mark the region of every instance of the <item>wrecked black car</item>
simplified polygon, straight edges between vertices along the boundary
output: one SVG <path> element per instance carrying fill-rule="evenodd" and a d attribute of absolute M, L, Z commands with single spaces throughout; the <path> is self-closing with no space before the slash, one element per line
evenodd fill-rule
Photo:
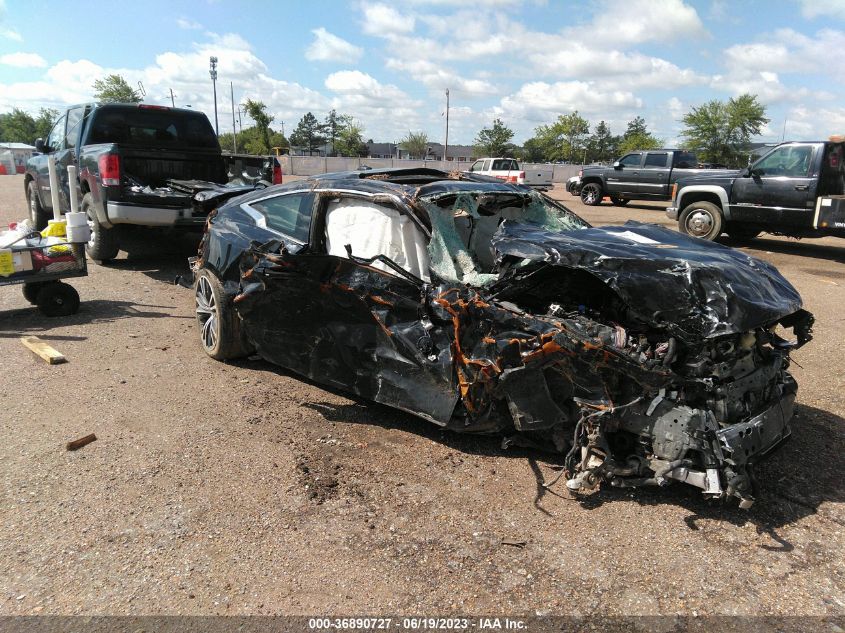
<path fill-rule="evenodd" d="M 464 173 L 446 173 L 430 169 L 401 169 L 330 174 L 246 194 L 222 204 L 211 216 L 194 265 L 196 308 L 202 344 L 211 357 L 222 360 L 252 353 L 322 383 L 407 411 L 454 431 L 503 434 L 507 440 L 565 453 L 567 487 L 575 492 L 593 489 L 602 481 L 623 488 L 683 481 L 699 488 L 709 497 L 737 497 L 744 508 L 754 502 L 750 466 L 788 438 L 797 384 L 788 371 L 790 351 L 811 340 L 812 314 L 802 309 L 800 295 L 771 265 L 736 250 L 644 223 L 595 228 L 552 199 L 525 187 Z"/>

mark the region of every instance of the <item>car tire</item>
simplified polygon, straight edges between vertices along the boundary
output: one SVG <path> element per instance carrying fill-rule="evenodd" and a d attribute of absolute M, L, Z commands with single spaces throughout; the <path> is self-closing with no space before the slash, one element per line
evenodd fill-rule
<path fill-rule="evenodd" d="M 44 283 L 38 283 L 24 284 L 22 287 L 23 296 L 30 304 L 37 305 L 37 298 L 40 291 Z"/>
<path fill-rule="evenodd" d="M 716 240 L 722 232 L 723 220 L 722 212 L 719 206 L 710 202 L 700 201 L 688 205 L 682 212 L 679 218 L 679 228 L 682 233 L 710 241 Z"/>
<path fill-rule="evenodd" d="M 200 342 L 205 352 L 215 360 L 226 360 L 245 356 L 250 352 L 242 337 L 239 318 L 234 310 L 231 297 L 226 294 L 221 283 L 215 274 L 206 269 L 201 269 L 198 273 L 194 284 L 196 317 L 200 328 Z"/>
<path fill-rule="evenodd" d="M 52 317 L 68 316 L 77 312 L 80 304 L 80 299 L 77 291 L 70 285 L 59 281 L 44 283 L 37 294 L 36 303 L 38 308 L 45 316 Z"/>
<path fill-rule="evenodd" d="M 628 199 L 622 198 L 615 196 L 611 196 L 610 198 L 613 205 L 616 206 L 623 206 L 627 205 L 630 200 Z"/>
<path fill-rule="evenodd" d="M 27 186 L 27 193 L 29 208 L 29 215 L 31 224 L 34 229 L 41 230 L 47 226 L 49 218 L 38 197 L 35 181 L 31 181 Z"/>
<path fill-rule="evenodd" d="M 749 242 L 756 238 L 762 231 L 754 229 L 753 228 L 740 225 L 728 225 L 727 230 L 728 236 L 734 241 L 738 243 L 744 243 Z"/>
<path fill-rule="evenodd" d="M 581 199 L 584 204 L 590 206 L 596 206 L 600 204 L 603 198 L 603 191 L 601 186 L 599 183 L 591 182 L 583 185 L 581 189 L 580 196 Z"/>
<path fill-rule="evenodd" d="M 81 211 L 86 213 L 87 219 L 91 234 L 90 238 L 86 246 L 86 251 L 89 257 L 99 263 L 108 262 L 116 257 L 120 249 L 120 241 L 115 228 L 110 229 L 103 226 L 99 221 L 96 214 L 92 193 L 86 193 L 82 199 Z"/>

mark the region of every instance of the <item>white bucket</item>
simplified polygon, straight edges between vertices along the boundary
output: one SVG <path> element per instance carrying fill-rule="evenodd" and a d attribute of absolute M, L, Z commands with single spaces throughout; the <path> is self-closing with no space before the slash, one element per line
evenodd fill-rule
<path fill-rule="evenodd" d="M 91 237 L 90 228 L 87 223 L 79 226 L 73 226 L 69 225 L 67 228 L 67 241 L 71 243 L 87 243 Z M 81 215 L 85 214 L 78 214 Z"/>
<path fill-rule="evenodd" d="M 71 212 L 64 215 L 67 224 L 67 228 L 84 226 L 87 225 L 87 221 L 86 214 L 82 212 L 77 212 L 75 213 Z"/>

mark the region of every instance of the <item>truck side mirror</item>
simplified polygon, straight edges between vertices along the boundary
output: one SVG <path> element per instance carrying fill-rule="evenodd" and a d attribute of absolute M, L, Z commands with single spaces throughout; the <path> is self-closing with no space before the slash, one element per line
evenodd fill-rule
<path fill-rule="evenodd" d="M 619 161 L 615 161 L 613 164 L 613 168 L 618 170 L 622 169 L 622 166 L 620 162 Z"/>
<path fill-rule="evenodd" d="M 38 138 L 35 142 L 35 148 L 37 152 L 41 153 L 45 153 L 46 149 L 46 147 L 43 138 Z"/>

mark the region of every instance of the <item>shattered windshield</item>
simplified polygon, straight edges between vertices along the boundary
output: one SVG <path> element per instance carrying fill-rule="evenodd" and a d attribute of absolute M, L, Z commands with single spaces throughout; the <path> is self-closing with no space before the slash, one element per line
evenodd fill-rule
<path fill-rule="evenodd" d="M 493 273 L 497 257 L 492 246 L 492 238 L 503 221 L 531 224 L 552 232 L 568 231 L 586 228 L 590 225 L 573 213 L 536 192 L 499 192 L 463 190 L 459 192 L 441 192 L 420 198 L 421 203 L 428 213 L 432 223 L 432 235 L 428 248 L 431 271 L 443 280 L 478 286 L 485 286 L 497 280 L 499 275 Z"/>

